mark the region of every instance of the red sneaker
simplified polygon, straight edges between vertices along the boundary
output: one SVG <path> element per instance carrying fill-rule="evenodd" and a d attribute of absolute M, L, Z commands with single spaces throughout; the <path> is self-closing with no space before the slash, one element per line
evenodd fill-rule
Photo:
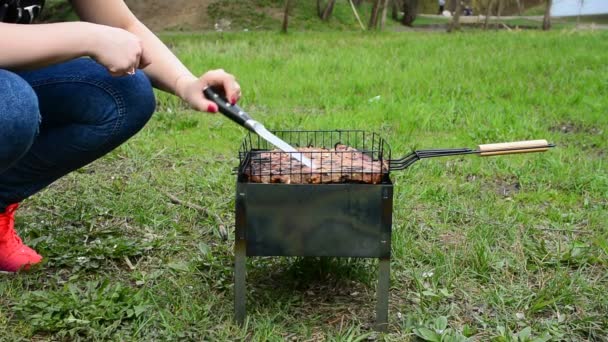
<path fill-rule="evenodd" d="M 0 271 L 16 272 L 20 270 L 28 270 L 30 266 L 40 262 L 42 258 L 36 251 L 25 245 L 19 237 L 14 229 L 14 211 L 18 208 L 18 204 L 12 204 L 7 207 L 4 213 L 0 213 Z"/>

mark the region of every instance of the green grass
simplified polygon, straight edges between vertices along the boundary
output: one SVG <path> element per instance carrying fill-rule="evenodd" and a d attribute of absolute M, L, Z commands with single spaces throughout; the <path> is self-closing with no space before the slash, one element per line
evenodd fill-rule
<path fill-rule="evenodd" d="M 45 191 L 24 202 L 16 222 L 23 239 L 44 255 L 46 263 L 39 271 L 18 275 L 0 275 L 0 340 L 281 340 L 285 339 L 347 341 L 367 338 L 396 341 L 415 339 L 454 341 L 470 338 L 479 341 L 608 340 L 608 272 L 608 167 L 606 160 L 608 125 L 608 34 L 604 32 L 487 32 L 456 33 L 296 33 L 288 35 L 264 33 L 168 35 L 163 37 L 194 72 L 221 67 L 237 75 L 245 93 L 241 105 L 272 129 L 311 129 L 356 128 L 379 132 L 391 143 L 394 156 L 404 155 L 413 148 L 472 147 L 480 143 L 545 138 L 558 146 L 547 153 L 484 158 L 474 156 L 420 161 L 406 171 L 393 173 L 395 185 L 389 334 L 379 335 L 369 332 L 374 315 L 375 260 L 261 258 L 248 260 L 249 319 L 244 329 L 232 324 L 233 215 L 235 178 L 230 172 L 237 163 L 237 149 L 245 132 L 222 116 L 194 113 L 166 94 L 159 94 L 157 115 L 139 135 L 104 158 L 60 180 Z M 170 202 L 167 193 L 207 208 L 203 213 Z"/>
<path fill-rule="evenodd" d="M 546 8 L 546 4 L 542 4 L 534 6 L 525 9 L 522 14 L 522 15 L 529 16 L 543 16 L 545 12 Z"/>

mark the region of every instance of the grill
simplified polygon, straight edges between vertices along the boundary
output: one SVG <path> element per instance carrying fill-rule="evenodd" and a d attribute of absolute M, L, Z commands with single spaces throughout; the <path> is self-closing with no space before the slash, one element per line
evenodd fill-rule
<path fill-rule="evenodd" d="M 490 155 L 544 151 L 553 146 L 542 140 L 512 143 L 480 145 L 478 150 L 466 148 L 415 151 L 400 159 L 392 159 L 389 144 L 377 134 L 356 130 L 335 130 L 331 131 L 275 131 L 277 135 L 313 161 L 313 168 L 306 167 L 286 153 L 276 150 L 258 135 L 251 133 L 245 137 L 239 151 L 235 208 L 235 319 L 242 324 L 246 315 L 245 257 L 266 256 L 294 256 L 372 258 L 379 258 L 376 313 L 376 330 L 386 330 L 388 322 L 388 305 L 393 199 L 393 186 L 389 172 L 407 168 L 417 160 L 434 157 L 467 154 Z"/>

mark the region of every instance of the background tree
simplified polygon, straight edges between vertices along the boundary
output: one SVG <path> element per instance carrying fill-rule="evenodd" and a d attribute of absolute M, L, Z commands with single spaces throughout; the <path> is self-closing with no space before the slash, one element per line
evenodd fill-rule
<path fill-rule="evenodd" d="M 368 29 L 372 30 L 373 29 L 377 28 L 378 24 L 378 18 L 380 13 L 381 7 L 383 0 L 374 0 L 374 1 L 370 18 L 368 25 Z"/>
<path fill-rule="evenodd" d="M 515 0 L 517 7 L 518 15 L 521 16 L 522 14 L 523 8 L 522 4 L 522 0 Z"/>
<path fill-rule="evenodd" d="M 289 14 L 291 6 L 292 0 L 285 0 L 284 15 L 283 17 L 282 30 L 283 33 L 287 33 L 288 28 Z"/>
<path fill-rule="evenodd" d="M 545 30 L 549 30 L 551 27 L 551 23 L 550 12 L 552 4 L 552 0 L 546 0 L 546 5 L 543 22 L 542 29 Z"/>
<path fill-rule="evenodd" d="M 384 0 L 382 7 L 382 11 L 380 25 L 380 29 L 383 30 L 385 26 L 386 18 L 387 14 L 387 10 L 389 6 L 389 0 Z"/>
<path fill-rule="evenodd" d="M 392 0 L 390 1 L 391 7 L 391 16 L 393 20 L 398 21 L 399 19 L 399 13 L 403 5 L 402 2 L 402 0 Z"/>
<path fill-rule="evenodd" d="M 317 9 L 318 15 L 321 20 L 326 21 L 330 18 L 333 11 L 336 0 L 328 0 L 328 2 L 323 7 L 321 3 L 323 1 L 321 0 L 317 0 Z"/>
<path fill-rule="evenodd" d="M 350 4 L 354 15 L 361 28 L 361 29 L 365 31 L 365 27 L 362 22 L 358 13 L 356 6 L 353 2 L 353 0 L 348 0 L 348 1 Z"/>
<path fill-rule="evenodd" d="M 485 29 L 483 30 L 487 30 L 489 21 L 489 17 L 491 16 L 492 12 L 492 8 L 494 5 L 494 1 L 496 0 L 486 0 L 486 10 L 483 28 Z"/>
<path fill-rule="evenodd" d="M 500 18 L 501 15 L 503 10 L 504 10 L 505 0 L 496 0 L 498 1 L 497 5 L 497 9 L 496 14 L 497 18 Z"/>
<path fill-rule="evenodd" d="M 580 23 L 581 13 L 582 9 L 584 5 L 584 1 L 586 0 L 580 0 L 579 12 L 577 16 L 576 27 L 578 28 Z"/>
<path fill-rule="evenodd" d="M 418 8 L 418 0 L 404 0 L 402 1 L 403 7 L 403 12 L 404 14 L 401 21 L 403 25 L 409 26 L 413 26 L 412 25 L 415 20 L 417 16 Z"/>
<path fill-rule="evenodd" d="M 448 25 L 448 29 L 447 30 L 448 32 L 452 32 L 454 30 L 459 30 L 460 28 L 460 21 L 459 23 L 461 13 L 462 11 L 462 3 L 460 0 L 456 0 L 455 3 L 455 8 L 452 22 Z"/>

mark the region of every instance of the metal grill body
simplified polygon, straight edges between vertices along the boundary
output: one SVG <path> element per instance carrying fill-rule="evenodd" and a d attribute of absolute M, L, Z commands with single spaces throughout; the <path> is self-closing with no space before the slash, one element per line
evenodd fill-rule
<path fill-rule="evenodd" d="M 302 184 L 275 184 L 237 183 L 236 219 L 236 238 L 246 240 L 247 256 L 317 256 L 382 258 L 390 256 L 393 184 L 372 185 L 364 184 L 324 184 L 320 185 Z"/>
<path fill-rule="evenodd" d="M 386 173 L 383 183 L 375 184 L 305 184 L 251 183 L 245 174 L 250 156 L 268 147 L 252 144 L 251 135 L 243 144 L 236 189 L 235 284 L 235 314 L 237 322 L 243 323 L 245 318 L 245 261 L 246 257 L 263 256 L 297 256 L 379 258 L 379 278 L 377 290 L 376 329 L 386 330 L 388 318 L 388 299 L 393 199 L 393 185 Z M 297 146 L 303 142 L 309 145 L 311 137 L 322 139 L 324 144 L 345 143 L 360 148 L 367 144 L 365 150 L 376 160 L 391 151 L 381 139 L 363 132 L 329 132 L 331 133 L 305 132 L 301 134 L 282 134 L 282 138 Z"/>

